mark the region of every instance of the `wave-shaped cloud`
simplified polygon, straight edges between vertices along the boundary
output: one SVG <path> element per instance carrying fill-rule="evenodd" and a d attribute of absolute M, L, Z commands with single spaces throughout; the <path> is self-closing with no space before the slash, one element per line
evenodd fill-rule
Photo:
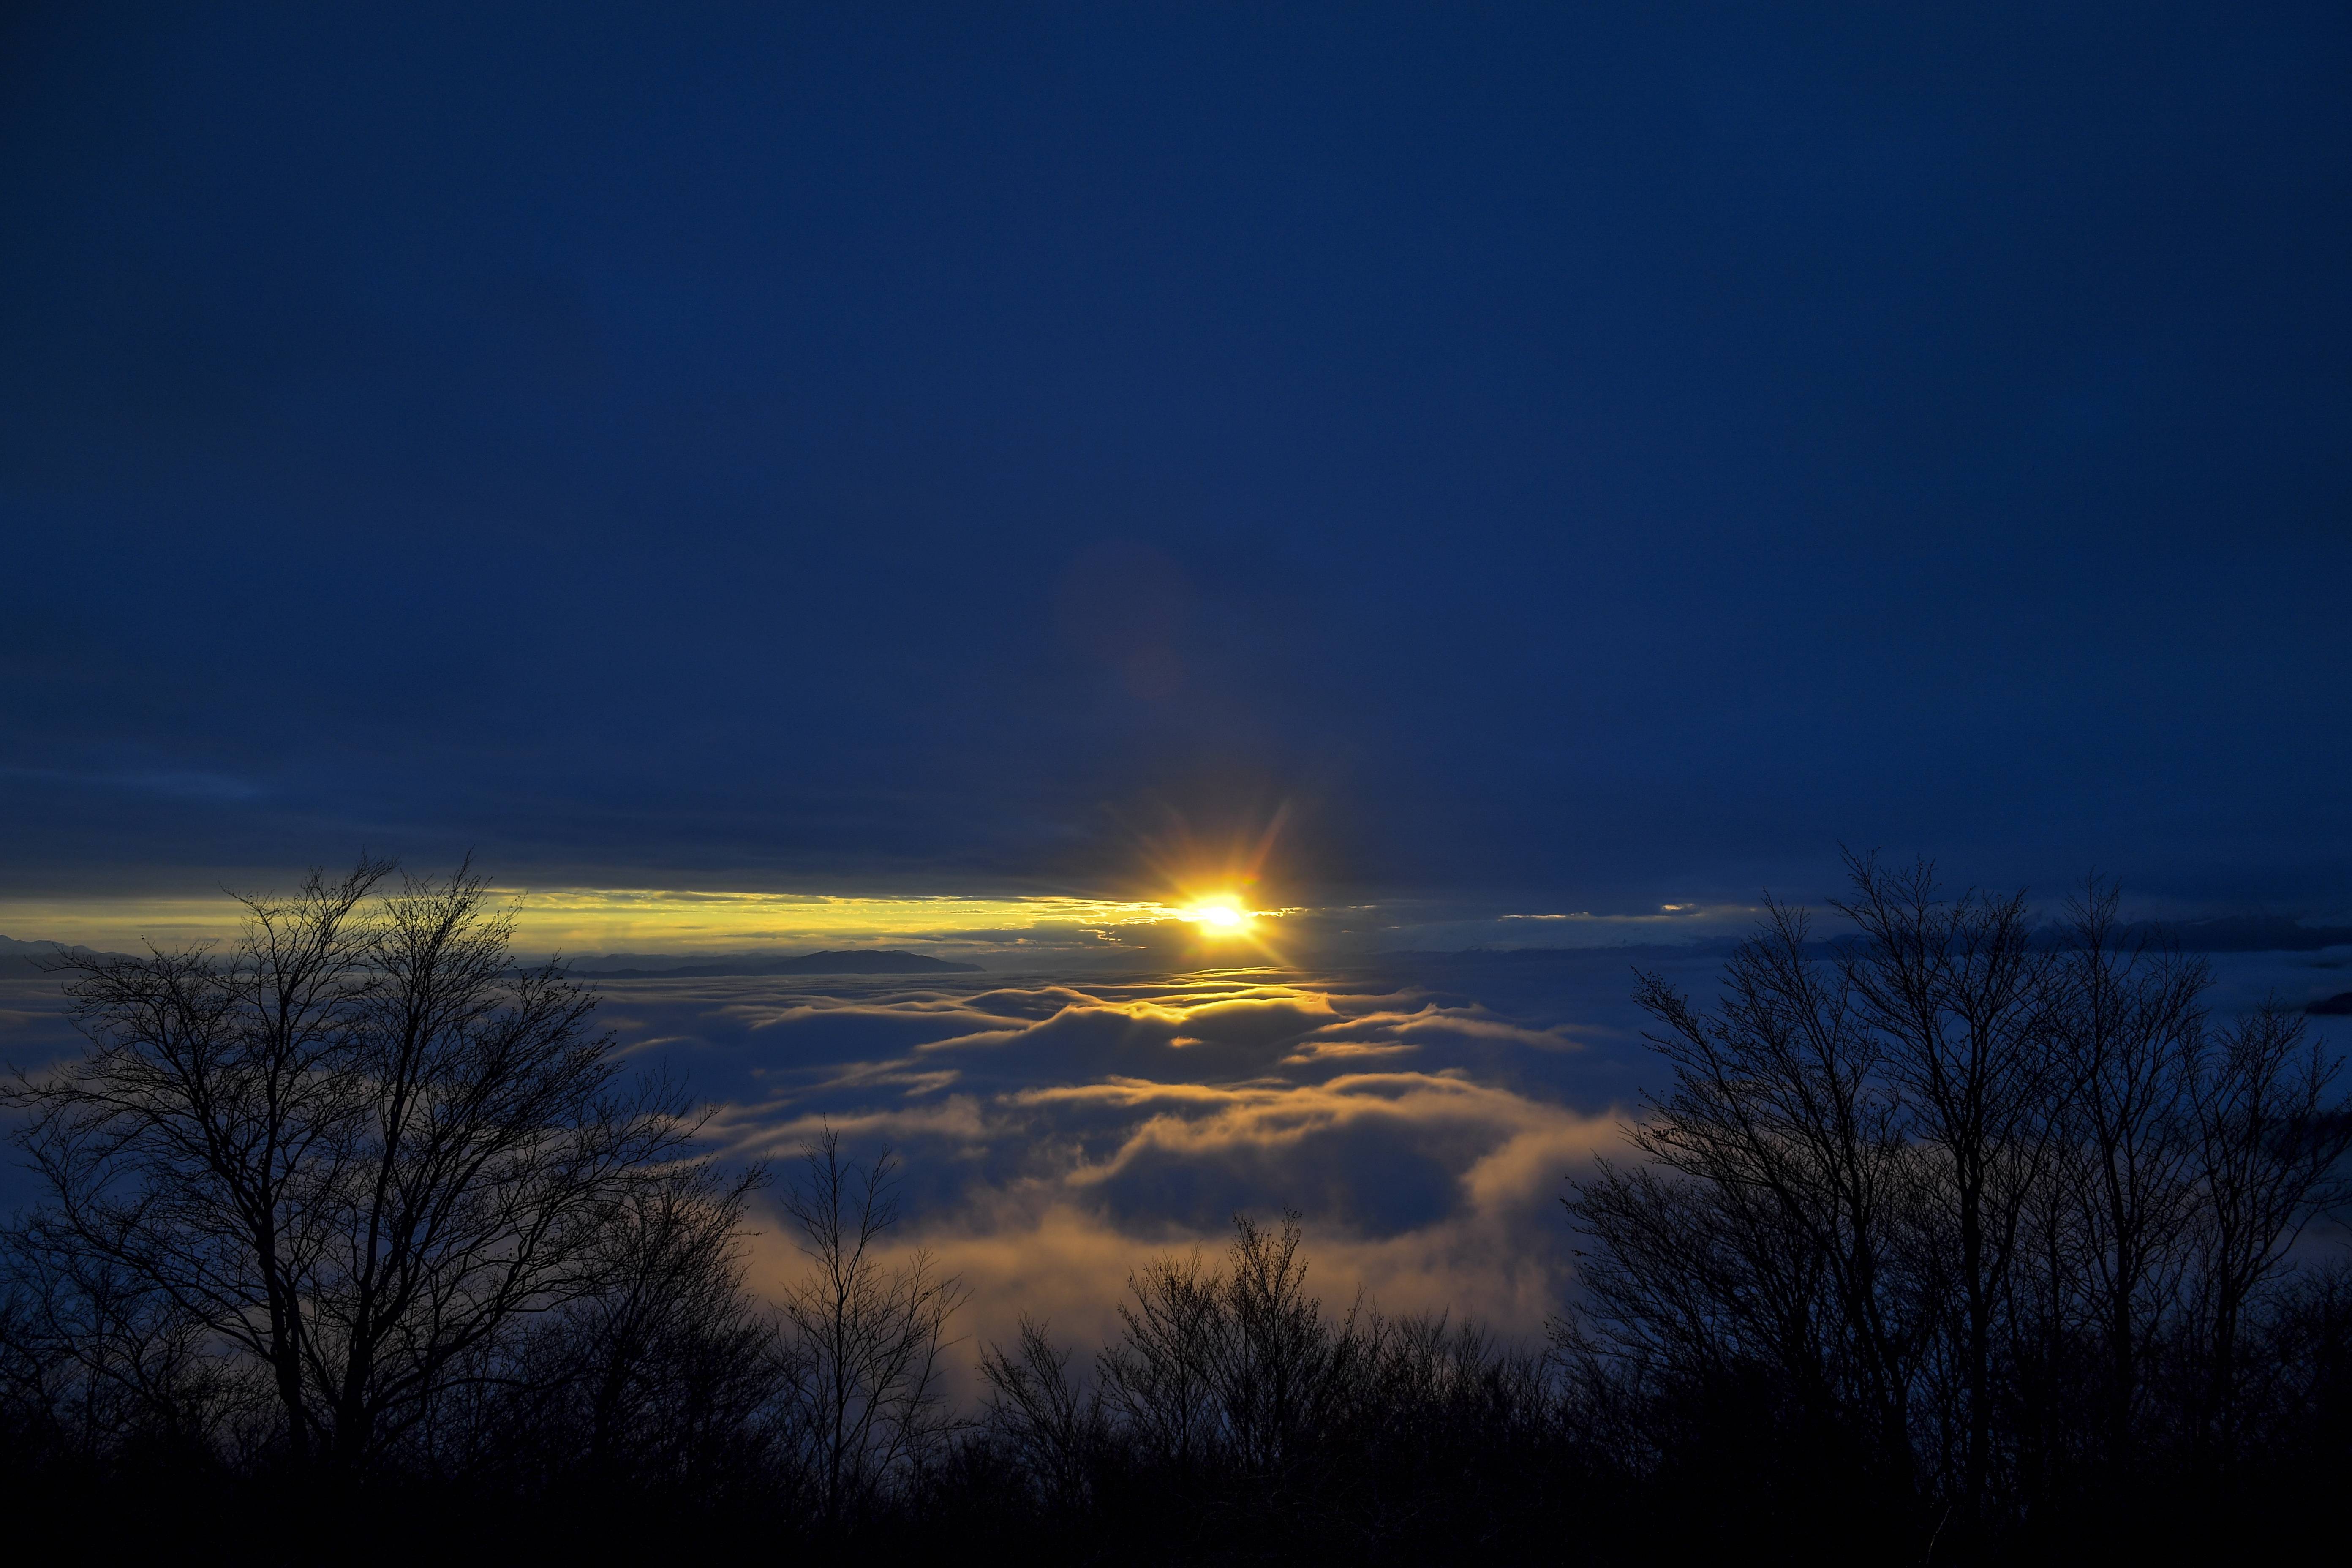
<path fill-rule="evenodd" d="M 1145 979 L 866 979 L 814 987 L 756 978 L 608 984 L 614 1023 L 633 1048 L 666 1055 L 719 1104 L 708 1135 L 731 1156 L 786 1163 L 820 1127 L 830 1126 L 866 1151 L 889 1143 L 907 1160 L 908 1243 L 927 1246 L 976 1288 L 966 1331 L 1001 1338 L 1019 1311 L 1049 1313 L 1085 1328 L 1116 1300 L 1129 1269 L 1160 1249 L 1215 1244 L 1234 1213 L 1297 1209 L 1306 1217 L 1327 1293 L 1365 1283 L 1393 1307 L 1455 1305 L 1530 1332 L 1558 1306 L 1570 1264 L 1565 1226 L 1554 1204 L 1563 1176 L 1612 1140 L 1623 1032 L 1568 1019 L 1586 1005 L 1502 1013 L 1457 992 L 1391 977 L 1239 972 Z M 780 1275 L 793 1265 L 788 1246 L 772 1237 L 762 1267 Z"/>

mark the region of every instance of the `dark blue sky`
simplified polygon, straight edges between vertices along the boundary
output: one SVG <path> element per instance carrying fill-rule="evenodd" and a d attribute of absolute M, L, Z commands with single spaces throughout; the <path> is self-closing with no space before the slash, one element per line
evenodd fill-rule
<path fill-rule="evenodd" d="M 173 12 L 12 6 L 0 48 L 0 891 L 53 894 L 193 887 L 383 847 L 430 862 L 472 845 L 502 875 L 612 886 L 1123 893 L 1172 833 L 1223 844 L 1286 807 L 1275 876 L 1296 897 L 1531 898 L 1595 910 L 1827 883 L 1838 841 L 1937 852 L 1958 877 L 2057 884 L 2095 864 L 2184 904 L 2339 911 L 2351 900 L 2352 580 L 2352 15 L 2340 7 L 1633 8 L 1596 16 L 1560 7 L 332 7 Z"/>

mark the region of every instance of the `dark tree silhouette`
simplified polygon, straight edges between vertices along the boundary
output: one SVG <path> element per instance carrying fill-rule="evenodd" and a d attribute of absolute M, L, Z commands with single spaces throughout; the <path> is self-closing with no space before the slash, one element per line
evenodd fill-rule
<path fill-rule="evenodd" d="M 2297 1238 L 2334 1202 L 2352 1129 L 2330 1061 L 2294 1016 L 2270 1008 L 2217 1027 L 2204 1012 L 2207 966 L 2156 944 L 2119 940 L 2114 889 L 2090 883 L 2054 934 L 2031 926 L 2023 896 L 1941 898 L 1926 864 L 1898 871 L 1855 858 L 1851 897 L 1833 905 L 1859 928 L 1859 941 L 1818 943 L 1804 914 L 1779 904 L 1728 963 L 1720 1008 L 1705 1014 L 1654 975 L 1639 990 L 1673 1079 L 1627 1132 L 1642 1161 L 1576 1183 L 1568 1207 L 1587 1238 L 1583 1300 L 1560 1342 L 1601 1409 L 1628 1410 L 1654 1465 L 1730 1443 L 1781 1484 L 1847 1492 L 1845 1511 L 1972 1552 L 2077 1507 L 2216 1502 L 2250 1485 L 2248 1433 L 2282 1430 L 2282 1390 L 2326 1383 L 2308 1329 L 2341 1295 L 2295 1262 Z M 2296 1372 L 2266 1379 L 2265 1357 L 2284 1354 Z"/>
<path fill-rule="evenodd" d="M 1075 1352 L 1054 1344 L 1043 1325 L 1024 1320 L 1013 1346 L 989 1346 L 981 1362 L 992 1399 L 969 1455 L 1008 1467 L 1020 1480 L 1010 1494 L 1035 1509 L 1072 1557 L 1114 1552 L 1169 1561 L 1262 1560 L 1444 1561 L 1478 1542 L 1497 1545 L 1513 1523 L 1544 1520 L 1573 1448 L 1559 1426 L 1565 1407 L 1541 1361 L 1439 1317 L 1386 1318 L 1361 1298 L 1335 1319 L 1306 1288 L 1307 1268 L 1297 1215 L 1270 1227 L 1240 1215 L 1220 1268 L 1195 1253 L 1158 1258 L 1131 1275 L 1118 1336 L 1095 1358 L 1091 1386 L 1074 1372 Z"/>
<path fill-rule="evenodd" d="M 894 1265 L 884 1255 L 885 1239 L 899 1220 L 896 1158 L 887 1147 L 866 1162 L 845 1153 L 839 1135 L 828 1128 L 806 1149 L 797 1178 L 787 1184 L 783 1205 L 811 1268 L 782 1294 L 782 1308 L 801 1361 L 800 1419 L 821 1520 L 836 1530 L 896 1489 L 915 1482 L 938 1458 L 952 1427 L 944 1409 L 941 1363 L 947 1321 L 967 1295 L 959 1279 L 940 1273 L 928 1253 L 918 1248 Z"/>
<path fill-rule="evenodd" d="M 486 881 L 467 868 L 378 893 L 392 868 L 366 861 L 338 881 L 315 874 L 294 898 L 247 897 L 246 931 L 230 948 L 67 958 L 68 990 L 91 1052 L 47 1077 L 17 1076 L 6 1100 L 28 1116 L 16 1139 L 48 1190 L 19 1241 L 56 1289 L 54 1310 L 119 1343 L 126 1311 L 197 1331 L 266 1373 L 290 1456 L 356 1469 L 425 1414 L 434 1394 L 520 1319 L 595 1291 L 613 1227 L 681 1153 L 693 1130 L 674 1093 L 659 1083 L 622 1084 L 611 1045 L 586 1026 L 593 998 L 551 966 L 518 973 L 508 956 L 511 918 L 488 906 Z"/>

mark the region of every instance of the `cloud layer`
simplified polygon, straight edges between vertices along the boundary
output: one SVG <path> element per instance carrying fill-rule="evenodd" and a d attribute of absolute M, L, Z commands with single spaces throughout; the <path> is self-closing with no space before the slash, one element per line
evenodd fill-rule
<path fill-rule="evenodd" d="M 625 982 L 608 985 L 610 1019 L 635 1055 L 664 1062 L 719 1102 L 709 1134 L 730 1156 L 772 1161 L 783 1175 L 810 1135 L 829 1125 L 865 1152 L 890 1145 L 906 1160 L 907 1243 L 928 1247 L 975 1288 L 966 1331 L 1000 1338 L 1021 1311 L 1045 1315 L 1084 1336 L 1103 1327 L 1129 1270 L 1158 1251 L 1217 1245 L 1234 1213 L 1297 1209 L 1307 1220 L 1322 1290 L 1342 1300 L 1360 1282 L 1391 1308 L 1450 1306 L 1535 1332 L 1567 1283 L 1567 1240 L 1553 1203 L 1564 1175 L 1614 1139 L 1612 1104 L 1626 1098 L 1629 1029 L 1571 995 L 1621 965 L 1591 963 L 1550 975 L 1556 1006 L 1501 1009 L 1423 976 L 1231 971 L 1171 978 L 974 977 L 963 984 L 827 982 L 822 990 L 764 979 Z M 780 1234 L 762 1240 L 761 1270 L 773 1277 L 793 1265 Z"/>
<path fill-rule="evenodd" d="M 1296 1209 L 1306 1218 L 1317 1289 L 1341 1303 L 1360 1285 L 1389 1309 L 1453 1308 L 1519 1335 L 1536 1335 L 1572 1286 L 1571 1242 L 1556 1203 L 1564 1178 L 1617 1144 L 1617 1122 L 1654 1076 L 1627 994 L 1632 962 L 1653 963 L 1703 997 L 1711 988 L 1714 955 L 1658 950 L 1435 960 L 1354 972 L 1230 971 L 1169 976 L 719 977 L 604 981 L 602 1018 L 633 1061 L 676 1074 L 710 1107 L 709 1146 L 730 1159 L 769 1161 L 785 1179 L 809 1136 L 830 1125 L 863 1154 L 889 1145 L 904 1159 L 905 1247 L 925 1247 L 974 1290 L 958 1327 L 971 1344 L 1003 1338 L 1022 1312 L 1048 1317 L 1064 1336 L 1088 1341 L 1108 1331 L 1128 1272 L 1158 1252 L 1218 1247 L 1234 1212 Z M 2219 955 L 2224 1009 L 2341 989 L 2340 952 Z M 73 1047 L 50 981 L 0 978 L 0 1027 L 12 1059 L 32 1065 Z M 801 1265 L 772 1210 L 755 1245 L 755 1279 L 771 1289 Z"/>
<path fill-rule="evenodd" d="M 963 1331 L 1000 1338 L 1022 1310 L 1044 1315 L 1081 1338 L 1104 1330 L 1129 1270 L 1158 1251 L 1217 1245 L 1234 1210 L 1303 1214 L 1321 1291 L 1342 1300 L 1360 1283 L 1391 1309 L 1451 1306 L 1517 1333 L 1536 1334 L 1572 1284 L 1571 1242 L 1556 1203 L 1565 1177 L 1617 1144 L 1617 1122 L 1654 1075 L 1628 994 L 1633 963 L 1656 966 L 1703 996 L 1713 989 L 1714 953 L 1622 951 L 1412 962 L 1350 972 L 1235 971 L 1151 977 L 975 976 L 913 981 L 643 980 L 608 984 L 608 1020 L 639 1058 L 665 1062 L 718 1104 L 709 1134 L 730 1155 L 789 1164 L 808 1135 L 829 1124 L 866 1151 L 888 1143 L 906 1159 L 907 1241 L 928 1247 L 975 1288 Z M 2309 955 L 2251 954 L 2221 961 L 2225 1007 L 2325 983 Z M 783 1236 L 762 1239 L 760 1268 L 772 1279 L 795 1265 Z"/>

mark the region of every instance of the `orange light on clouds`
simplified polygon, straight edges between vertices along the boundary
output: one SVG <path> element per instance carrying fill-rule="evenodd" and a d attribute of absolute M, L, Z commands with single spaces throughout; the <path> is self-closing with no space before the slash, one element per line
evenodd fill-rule
<path fill-rule="evenodd" d="M 1269 895 L 1264 875 L 1290 808 L 1285 804 L 1265 819 L 1221 844 L 1206 841 L 1177 819 L 1163 835 L 1139 844 L 1140 857 L 1160 885 L 1166 916 L 1190 925 L 1201 948 L 1222 948 L 1232 943 L 1246 943 L 1278 963 L 1285 962 L 1269 942 L 1297 909 L 1252 907 Z"/>
<path fill-rule="evenodd" d="M 1216 897 L 1199 900 L 1179 911 L 1181 917 L 1198 926 L 1205 935 L 1237 935 L 1246 931 L 1255 918 L 1255 913 L 1244 909 L 1231 897 Z"/>

